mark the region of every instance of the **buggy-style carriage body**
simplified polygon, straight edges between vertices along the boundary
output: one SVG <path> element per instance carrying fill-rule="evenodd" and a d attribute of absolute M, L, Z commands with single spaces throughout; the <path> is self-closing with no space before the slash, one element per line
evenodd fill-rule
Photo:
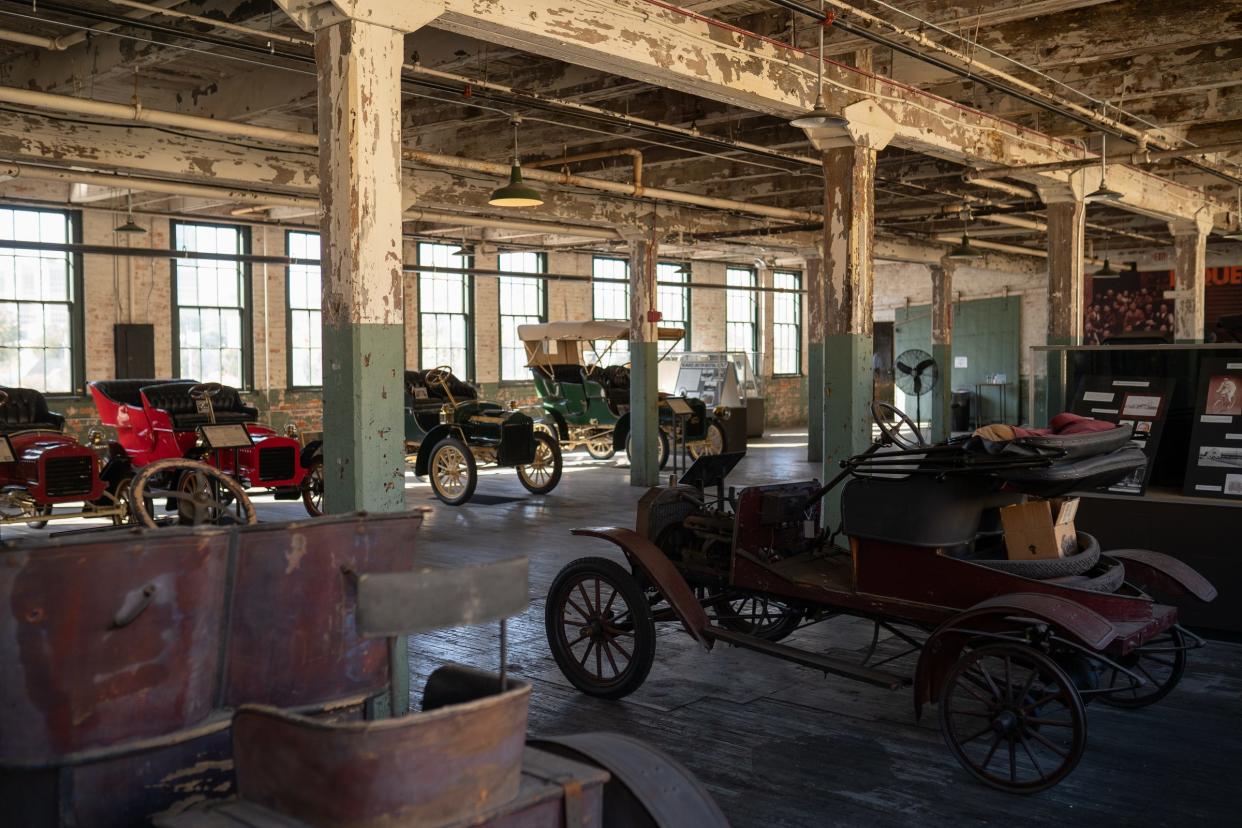
<path fill-rule="evenodd" d="M 157 461 L 175 458 L 201 459 L 237 480 L 243 487 L 273 491 L 278 499 L 302 499 L 309 515 L 322 514 L 322 454 L 319 440 L 303 446 L 299 440 L 257 422 L 258 411 L 244 402 L 235 387 L 178 379 L 128 379 L 91 382 L 89 387 L 101 421 L 116 430 L 116 440 L 109 442 L 104 477 L 124 498 L 135 472 Z M 212 431 L 232 425 L 232 431 Z M 179 481 L 168 481 L 171 490 Z"/>
<path fill-rule="evenodd" d="M 628 364 L 605 364 L 614 344 L 629 340 L 628 321 L 590 320 L 521 325 L 518 329 L 545 416 L 540 426 L 557 436 L 564 451 L 584 447 L 595 459 L 609 459 L 618 451 L 630 452 L 630 373 Z M 723 409 L 709 413 L 702 400 L 683 396 L 675 398 L 661 392 L 658 403 L 660 451 L 659 464 L 663 469 L 675 444 L 683 440 L 690 457 L 725 452 L 725 431 L 718 419 L 727 415 Z M 685 334 L 679 328 L 663 327 L 658 329 L 660 343 L 676 344 Z M 670 399 L 682 400 L 689 412 L 678 418 Z"/>
<path fill-rule="evenodd" d="M 125 517 L 100 473 L 100 465 L 95 451 L 64 432 L 64 416 L 49 410 L 44 394 L 33 389 L 0 386 L 0 524 L 25 523 L 40 529 L 48 520 L 81 517 L 112 517 L 120 523 Z M 84 503 L 82 510 L 53 515 L 54 505 L 78 502 Z"/>
<path fill-rule="evenodd" d="M 405 371 L 405 433 L 407 461 L 413 464 L 416 476 L 429 476 L 435 496 L 449 505 L 460 505 L 470 500 L 478 482 L 478 463 L 493 463 L 502 467 L 514 467 L 523 486 L 533 494 L 548 494 L 559 482 L 562 471 L 561 447 L 548 434 L 536 432 L 532 419 L 524 413 L 498 403 L 479 400 L 474 388 L 453 375 L 447 366 L 420 371 Z"/>
<path fill-rule="evenodd" d="M 678 620 L 706 649 L 721 641 L 892 690 L 913 683 L 916 710 L 937 703 L 945 740 L 963 766 L 986 784 L 1019 793 L 1053 786 L 1074 768 L 1086 745 L 1086 700 L 1132 708 L 1153 703 L 1171 691 L 1183 673 L 1187 651 L 1203 643 L 1177 624 L 1177 608 L 1153 599 L 1151 591 L 1212 601 L 1215 589 L 1178 560 L 1146 550 L 1101 551 L 1096 539 L 1080 531 L 1075 554 L 1051 560 L 1010 561 L 1005 554 L 998 509 L 1031 497 L 1049 497 L 1119 479 L 1145 460 L 1140 452 L 1126 447 L 1131 430 L 1120 427 L 1107 432 L 1027 438 L 1002 447 L 975 439 L 965 444 L 877 446 L 845 462 L 842 474 L 825 486 L 813 481 L 748 487 L 726 496 L 723 480 L 735 456 L 703 457 L 676 486 L 650 489 L 640 503 L 636 530 L 605 528 L 574 531 L 613 542 L 626 554 L 630 570 L 604 558 L 584 558 L 564 568 L 549 591 L 546 620 L 550 646 L 565 676 L 584 692 L 615 699 L 635 690 L 646 677 L 654 654 L 654 621 Z M 856 663 L 777 643 L 798 627 L 839 615 L 871 619 L 909 646 L 905 652 L 881 662 Z M 840 527 L 821 526 L 820 500 L 843 482 Z M 918 653 L 913 677 L 882 668 L 886 662 Z M 878 410 L 876 420 L 886 435 L 897 434 Z"/>

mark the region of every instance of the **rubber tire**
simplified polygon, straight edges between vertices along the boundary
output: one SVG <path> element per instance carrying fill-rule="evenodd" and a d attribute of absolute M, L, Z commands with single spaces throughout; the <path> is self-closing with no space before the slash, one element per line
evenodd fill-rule
<path fill-rule="evenodd" d="M 772 624 L 766 629 L 757 630 L 754 622 L 739 618 L 735 615 L 722 614 L 722 609 L 732 601 L 763 600 L 762 596 L 742 594 L 738 595 L 726 595 L 706 608 L 721 626 L 736 632 L 754 636 L 768 641 L 779 642 L 797 630 L 803 619 L 804 614 L 801 609 L 789 608 L 790 612 L 783 614 L 780 620 Z"/>
<path fill-rule="evenodd" d="M 1188 658 L 1186 649 L 1180 649 L 1174 656 L 1175 665 L 1169 680 L 1158 690 L 1137 700 L 1132 700 L 1119 696 L 1104 694 L 1099 695 L 1096 700 L 1105 705 L 1116 708 L 1125 709 L 1138 709 L 1159 702 L 1172 692 L 1179 683 L 1184 674 Z M 1174 643 L 1179 646 L 1185 646 L 1185 634 L 1175 626 L 1168 631 L 1174 639 Z"/>
<path fill-rule="evenodd" d="M 983 559 L 968 559 L 973 563 L 1035 580 L 1047 580 L 1084 574 L 1096 566 L 1100 557 L 1100 547 L 1094 536 L 1084 532 L 1077 532 L 1079 552 L 1071 557 L 1033 560 Z"/>
<path fill-rule="evenodd" d="M 463 442 L 454 437 L 447 437 L 435 445 L 428 459 L 428 473 L 434 495 L 447 505 L 458 506 L 468 502 L 473 496 L 478 480 L 477 467 L 472 452 Z M 436 483 L 435 472 L 435 457 L 446 444 L 454 447 L 464 456 L 467 472 L 467 483 L 462 493 L 455 498 L 450 497 L 440 492 Z"/>
<path fill-rule="evenodd" d="M 319 485 L 324 486 L 323 473 L 323 455 L 315 455 L 307 469 L 301 487 L 303 504 L 309 516 L 318 517 L 323 515 L 323 510 L 315 506 L 313 493 L 311 489 L 314 471 L 318 468 L 319 472 Z"/>
<path fill-rule="evenodd" d="M 670 456 L 671 450 L 669 438 L 667 434 L 663 429 L 659 429 L 658 432 L 660 444 L 659 465 L 659 469 L 662 470 L 666 467 Z M 632 462 L 632 433 L 627 434 L 625 447 L 627 462 Z"/>
<path fill-rule="evenodd" d="M 644 683 L 654 662 L 656 631 L 649 603 L 641 585 L 634 575 L 612 560 L 600 557 L 588 557 L 575 560 L 560 570 L 549 589 L 545 606 L 545 633 L 551 651 L 559 669 L 575 688 L 588 695 L 608 699 L 619 699 L 635 691 Z M 608 583 L 622 595 L 632 614 L 634 638 L 631 662 L 620 681 L 606 685 L 588 681 L 575 671 L 578 661 L 571 652 L 563 648 L 559 634 L 563 628 L 558 610 L 564 602 L 561 592 L 571 589 L 585 574 L 593 574 Z"/>
<path fill-rule="evenodd" d="M 1050 579 L 1049 583 L 1102 593 L 1112 593 L 1117 591 L 1125 581 L 1125 568 L 1123 562 L 1102 555 L 1096 567 L 1081 575 Z"/>
<path fill-rule="evenodd" d="M 537 444 L 542 443 L 548 447 L 552 455 L 553 467 L 552 475 L 544 486 L 540 487 L 528 482 L 522 471 L 523 466 L 516 467 L 519 481 L 529 492 L 539 495 L 546 495 L 556 488 L 562 475 L 563 467 L 563 462 L 559 444 L 552 436 L 542 432 L 535 432 L 533 438 Z"/>

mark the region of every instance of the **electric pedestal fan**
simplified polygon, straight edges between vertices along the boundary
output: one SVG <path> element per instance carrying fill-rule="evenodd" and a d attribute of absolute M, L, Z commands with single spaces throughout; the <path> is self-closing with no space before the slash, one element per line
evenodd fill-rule
<path fill-rule="evenodd" d="M 929 353 L 920 349 L 908 349 L 900 354 L 895 361 L 895 384 L 904 394 L 914 396 L 916 400 L 916 412 L 915 421 L 916 425 L 921 423 L 921 400 L 923 395 L 928 394 L 937 386 L 939 380 L 938 365 Z"/>

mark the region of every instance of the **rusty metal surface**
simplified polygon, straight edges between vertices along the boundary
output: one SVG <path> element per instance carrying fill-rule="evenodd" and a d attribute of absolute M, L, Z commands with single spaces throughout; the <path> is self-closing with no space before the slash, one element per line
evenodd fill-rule
<path fill-rule="evenodd" d="M 221 701 L 231 707 L 246 703 L 298 706 L 361 693 L 382 691 L 387 679 L 387 652 L 383 642 L 364 640 L 357 629 L 355 586 L 343 567 L 355 573 L 392 572 L 411 568 L 414 551 L 414 537 L 422 521 L 422 512 L 318 519 L 286 524 L 263 524 L 240 531 L 229 632 L 227 669 Z"/>
<path fill-rule="evenodd" d="M 162 530 L 157 547 L 153 536 L 138 531 L 88 538 L 29 542 L 0 554 L 0 662 L 6 667 L 0 686 L 0 766 L 49 763 L 74 752 L 167 733 L 202 722 L 215 706 L 230 534 L 222 531 L 181 532 Z M 118 628 L 114 623 L 121 608 L 150 588 L 150 602 L 127 624 Z"/>
<path fill-rule="evenodd" d="M 1123 560 L 1126 568 L 1127 579 L 1148 587 L 1174 595 L 1189 593 L 1201 601 L 1210 602 L 1216 598 L 1217 590 L 1208 580 L 1187 564 L 1168 555 L 1147 549 L 1124 549 L 1105 552 L 1109 556 Z"/>
<path fill-rule="evenodd" d="M 361 635 L 370 637 L 420 633 L 435 629 L 478 624 L 521 614 L 529 603 L 527 558 L 523 557 L 489 564 L 449 568 L 421 568 L 415 571 L 361 575 L 358 580 L 358 628 Z"/>
<path fill-rule="evenodd" d="M 605 825 L 632 828 L 682 828 L 689 825 L 698 828 L 728 828 L 729 823 L 711 795 L 692 773 L 673 758 L 639 740 L 617 733 L 597 732 L 545 738 L 531 741 L 533 745 L 579 760 L 586 760 L 607 770 L 613 776 L 605 787 L 604 798 Z"/>
<path fill-rule="evenodd" d="M 272 707 L 242 707 L 234 719 L 234 750 L 239 794 L 246 800 L 278 812 L 319 825 L 354 828 L 384 824 L 440 825 L 481 815 L 489 809 L 512 799 L 518 792 L 530 689 L 529 684 L 513 682 L 509 690 L 395 719 L 356 723 L 336 724 L 288 714 Z M 440 671 L 461 670 L 450 665 Z"/>
<path fill-rule="evenodd" d="M 634 566 L 641 569 L 651 583 L 658 588 L 692 637 L 710 650 L 710 641 L 702 633 L 709 623 L 707 615 L 682 576 L 664 553 L 652 543 L 632 530 L 616 527 L 606 528 L 583 528 L 571 530 L 573 534 L 607 540 L 619 546 Z"/>

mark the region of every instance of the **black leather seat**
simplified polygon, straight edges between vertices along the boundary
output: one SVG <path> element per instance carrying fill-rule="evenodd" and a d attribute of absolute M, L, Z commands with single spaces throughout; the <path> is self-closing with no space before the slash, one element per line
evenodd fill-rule
<path fill-rule="evenodd" d="M 440 404 L 449 401 L 444 388 L 439 382 L 429 383 L 426 378 L 428 371 L 413 371 L 407 370 L 405 374 L 406 390 L 407 397 L 418 403 L 430 400 Z M 477 391 L 471 386 L 449 373 L 447 383 L 454 399 L 458 402 L 477 399 Z M 426 398 L 419 398 L 415 392 L 416 388 L 426 389 Z"/>
<path fill-rule="evenodd" d="M 48 409 L 46 399 L 42 393 L 33 389 L 5 387 L 0 387 L 0 391 L 8 395 L 7 401 L 0 408 L 0 433 L 9 434 L 21 431 L 38 430 L 63 431 L 65 417 Z"/>
<path fill-rule="evenodd" d="M 174 428 L 178 430 L 189 430 L 211 423 L 211 418 L 206 413 L 199 413 L 196 401 L 189 394 L 190 389 L 198 383 L 194 381 L 171 381 L 141 387 L 141 391 L 153 408 L 166 412 L 170 415 Z M 212 400 L 215 422 L 219 424 L 241 424 L 255 422 L 258 414 L 257 409 L 244 404 L 237 389 L 223 385 L 221 390 Z"/>
<path fill-rule="evenodd" d="M 153 378 L 149 379 L 129 379 L 107 380 L 92 382 L 91 386 L 116 403 L 138 407 L 142 407 L 141 390 L 146 387 L 175 381 L 176 380 Z"/>

